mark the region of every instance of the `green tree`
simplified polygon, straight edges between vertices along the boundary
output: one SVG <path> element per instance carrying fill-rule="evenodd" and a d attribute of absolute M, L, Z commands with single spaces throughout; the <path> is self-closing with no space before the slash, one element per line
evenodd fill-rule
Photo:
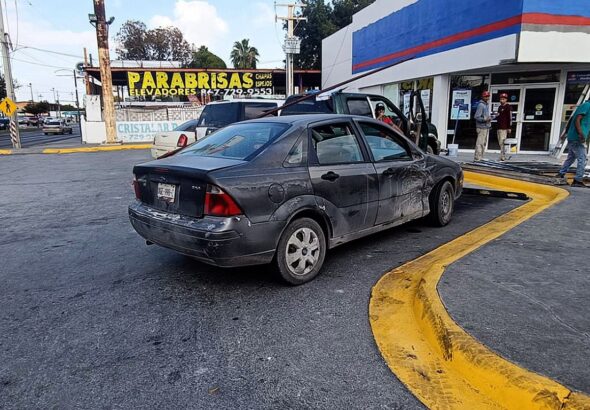
<path fill-rule="evenodd" d="M 154 60 L 163 61 L 170 60 L 181 61 L 184 65 L 190 61 L 191 53 L 191 48 L 188 42 L 184 38 L 182 33 L 177 27 L 160 27 L 148 30 L 145 24 L 140 21 L 128 20 L 121 27 L 115 38 L 117 42 L 116 52 L 119 59 L 130 60 Z"/>
<path fill-rule="evenodd" d="M 255 69 L 258 61 L 259 54 L 257 48 L 249 46 L 249 39 L 244 39 L 234 43 L 230 56 L 231 61 L 235 68 L 244 69 Z"/>
<path fill-rule="evenodd" d="M 227 68 L 226 64 L 221 58 L 214 54 L 205 46 L 201 46 L 197 51 L 193 51 L 192 56 L 192 61 L 185 67 L 190 68 L 214 68 L 223 69 Z"/>
<path fill-rule="evenodd" d="M 37 115 L 45 113 L 49 113 L 50 109 L 50 105 L 49 102 L 45 101 L 40 101 L 42 102 L 31 103 L 27 104 L 24 108 L 24 112 L 35 115 Z"/>
<path fill-rule="evenodd" d="M 295 67 L 305 69 L 321 69 L 321 48 L 322 40 L 351 23 L 353 15 L 376 0 L 332 0 L 330 3 L 325 0 L 308 0 L 300 15 L 307 18 L 307 21 L 298 22 L 294 31 L 295 35 L 301 38 L 301 52 L 295 58 Z"/>

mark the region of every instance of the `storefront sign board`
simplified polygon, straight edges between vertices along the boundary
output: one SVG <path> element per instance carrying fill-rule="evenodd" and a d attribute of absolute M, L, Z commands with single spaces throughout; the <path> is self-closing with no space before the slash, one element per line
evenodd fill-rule
<path fill-rule="evenodd" d="M 471 112 L 471 90 L 453 90 L 452 97 L 451 120 L 469 120 Z"/>

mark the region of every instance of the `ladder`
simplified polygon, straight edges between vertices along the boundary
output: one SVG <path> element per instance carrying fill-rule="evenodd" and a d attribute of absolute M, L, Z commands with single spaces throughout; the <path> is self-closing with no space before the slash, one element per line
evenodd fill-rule
<path fill-rule="evenodd" d="M 551 152 L 550 155 L 556 158 L 560 158 L 563 154 L 567 145 L 567 132 L 573 121 L 573 111 L 568 120 L 564 129 L 560 136 L 558 141 L 556 145 Z M 574 108 L 576 108 L 586 101 L 588 101 L 590 97 L 590 84 L 586 84 Z"/>

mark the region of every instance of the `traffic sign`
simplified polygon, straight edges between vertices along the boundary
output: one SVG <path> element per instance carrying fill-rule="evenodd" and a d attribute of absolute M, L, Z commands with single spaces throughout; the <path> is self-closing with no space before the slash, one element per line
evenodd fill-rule
<path fill-rule="evenodd" d="M 6 97 L 0 103 L 0 110 L 5 113 L 4 114 L 8 116 L 12 116 L 16 110 L 16 105 L 10 98 Z"/>

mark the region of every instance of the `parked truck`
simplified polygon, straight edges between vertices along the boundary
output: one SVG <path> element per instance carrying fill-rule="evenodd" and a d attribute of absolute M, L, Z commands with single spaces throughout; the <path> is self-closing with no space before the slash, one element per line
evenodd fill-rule
<path fill-rule="evenodd" d="M 366 116 L 375 118 L 375 109 L 378 103 L 385 105 L 385 115 L 389 117 L 397 128 L 405 135 L 420 146 L 424 151 L 438 155 L 440 154 L 440 144 L 436 127 L 428 121 L 420 121 L 425 113 L 418 93 L 413 93 L 411 99 L 410 106 L 414 106 L 415 100 L 418 114 L 414 114 L 411 108 L 409 117 L 415 117 L 413 121 L 409 118 L 394 104 L 384 96 L 374 94 L 356 93 L 349 93 L 337 91 L 330 94 L 317 94 L 313 96 L 295 95 L 288 97 L 280 115 L 316 114 L 327 113 L 345 114 Z M 420 123 L 426 123 L 426 129 L 420 129 Z M 420 134 L 420 138 L 415 137 Z"/>

